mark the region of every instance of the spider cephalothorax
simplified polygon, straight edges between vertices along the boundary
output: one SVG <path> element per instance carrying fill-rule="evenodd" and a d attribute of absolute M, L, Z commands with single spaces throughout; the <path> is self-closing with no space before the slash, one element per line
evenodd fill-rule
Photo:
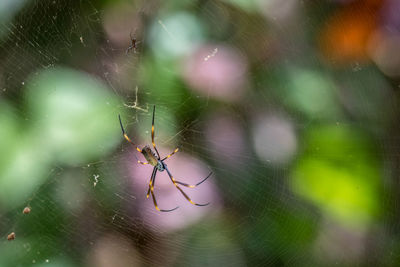
<path fill-rule="evenodd" d="M 157 204 L 154 192 L 154 187 L 157 171 L 166 171 L 170 179 L 175 186 L 190 203 L 197 206 L 205 206 L 210 203 L 203 204 L 199 204 L 192 201 L 188 196 L 178 185 L 178 184 L 186 187 L 193 188 L 199 185 L 209 178 L 212 173 L 211 172 L 208 176 L 198 183 L 194 185 L 191 185 L 175 180 L 164 162 L 166 160 L 176 153 L 179 149 L 177 148 L 170 154 L 162 159 L 161 158 L 154 141 L 154 127 L 155 105 L 153 108 L 152 125 L 151 136 L 152 140 L 152 144 L 154 148 L 155 152 L 147 145 L 141 149 L 137 146 L 132 141 L 125 132 L 119 115 L 119 120 L 123 135 L 126 140 L 133 145 L 134 145 L 137 151 L 142 153 L 145 158 L 147 162 L 142 162 L 138 160 L 138 163 L 145 165 L 149 164 L 153 166 L 153 171 L 151 177 L 147 194 L 147 199 L 151 193 L 153 201 L 155 208 L 159 211 L 166 212 L 173 211 L 179 207 L 167 210 L 159 208 Z"/>

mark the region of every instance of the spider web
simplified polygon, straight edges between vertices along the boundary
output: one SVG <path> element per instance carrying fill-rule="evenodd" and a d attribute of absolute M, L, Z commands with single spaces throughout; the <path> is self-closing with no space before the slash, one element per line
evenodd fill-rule
<path fill-rule="evenodd" d="M 357 61 L 339 70 L 322 64 L 312 39 L 332 10 L 332 2 L 308 3 L 289 1 L 279 9 L 277 1 L 212 1 L 159 3 L 151 1 L 122 2 L 92 1 L 21 1 L 5 1 L 5 8 L 1 7 L 0 122 L 7 126 L 0 137 L 5 152 L 0 159 L 0 219 L 0 229 L 3 239 L 0 243 L 0 266 L 54 265 L 63 266 L 259 266 L 295 264 L 350 264 L 376 261 L 384 256 L 384 246 L 394 253 L 398 239 L 387 237 L 398 228 L 386 220 L 379 209 L 388 208 L 391 217 L 397 218 L 396 201 L 391 199 L 390 181 L 376 181 L 380 170 L 387 179 L 396 172 L 391 154 L 397 141 L 387 136 L 396 110 L 390 84 L 377 69 Z M 122 137 L 118 120 L 119 113 L 129 136 L 140 147 L 150 144 L 152 105 L 156 105 L 155 141 L 162 158 L 179 146 L 180 151 L 165 162 L 177 181 L 195 184 L 212 172 L 212 176 L 196 189 L 181 187 L 197 203 L 212 203 L 205 207 L 195 207 L 188 202 L 173 185 L 164 171 L 157 174 L 155 193 L 160 209 L 180 208 L 172 213 L 158 213 L 146 195 L 152 167 L 135 163 L 145 159 Z M 306 191 L 314 184 L 298 182 L 303 178 L 319 174 L 324 181 L 328 171 L 335 177 L 347 177 L 377 201 L 334 203 L 351 208 L 336 208 L 323 198 L 329 190 L 322 196 Z M 355 174 L 344 171 L 342 154 L 362 168 Z M 130 35 L 138 40 L 137 49 L 125 52 L 131 43 Z M 326 169 L 307 171 L 313 162 L 320 162 Z M 333 132 L 331 146 L 324 147 L 325 134 Z M 218 77 L 218 68 L 234 65 Z M 13 231 L 17 237 L 11 242 L 5 238 Z M 21 213 L 25 206 L 32 208 L 29 214 Z M 364 175 L 369 183 L 354 178 Z M 364 162 L 373 162 L 369 169 Z"/>

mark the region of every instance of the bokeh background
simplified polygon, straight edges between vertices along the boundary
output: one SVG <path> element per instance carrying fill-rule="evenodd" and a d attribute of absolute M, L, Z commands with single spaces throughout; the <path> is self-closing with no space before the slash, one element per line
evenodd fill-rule
<path fill-rule="evenodd" d="M 327 0 L 323 1 L 273 0 L 227 0 L 213 1 L 1 0 L 0 8 L 0 266 L 272 266 L 293 265 L 297 266 L 370 265 L 398 266 L 400 251 L 399 117 L 400 59 L 400 2 L 395 0 Z M 197 203 L 212 202 L 208 207 L 196 207 L 187 202 L 169 180 L 165 172 L 157 174 L 155 192 L 160 208 L 180 207 L 172 213 L 158 213 L 146 195 L 152 168 L 135 162 L 144 158 L 122 137 L 118 119 L 120 113 L 129 136 L 141 147 L 150 143 L 152 105 L 156 105 L 156 141 L 161 155 L 166 155 L 178 147 L 182 150 L 166 161 L 177 180 L 194 184 L 213 172 L 212 177 L 196 188 L 183 189 Z M 131 38 L 137 41 L 134 49 L 127 50 L 132 43 Z M 6 240 L 10 233 L 15 233 L 15 240 Z M 22 212 L 26 206 L 32 210 L 27 215 Z"/>

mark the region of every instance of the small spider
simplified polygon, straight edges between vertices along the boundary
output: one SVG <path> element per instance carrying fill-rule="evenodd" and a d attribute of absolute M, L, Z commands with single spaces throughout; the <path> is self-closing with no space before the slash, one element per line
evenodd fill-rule
<path fill-rule="evenodd" d="M 127 49 L 126 52 L 126 56 L 132 49 L 134 54 L 135 53 L 136 53 L 137 46 L 140 42 L 141 41 L 137 41 L 137 39 L 133 37 L 132 38 L 132 34 L 130 34 L 131 44 Z"/>
<path fill-rule="evenodd" d="M 176 148 L 173 152 L 162 159 L 161 158 L 154 141 L 154 127 L 155 105 L 153 108 L 152 125 L 151 134 L 152 142 L 155 152 L 147 145 L 141 149 L 129 138 L 124 129 L 119 114 L 119 120 L 123 135 L 125 139 L 135 147 L 138 152 L 142 153 L 145 158 L 148 162 L 142 162 L 138 160 L 138 163 L 145 165 L 149 164 L 153 166 L 153 171 L 150 179 L 148 192 L 146 197 L 149 198 L 150 193 L 152 196 L 154 205 L 157 210 L 163 212 L 168 212 L 176 210 L 179 206 L 172 209 L 164 210 L 166 209 L 160 209 L 157 204 L 154 192 L 154 188 L 157 171 L 163 172 L 165 169 L 170 179 L 175 186 L 190 203 L 197 206 L 205 206 L 210 203 L 203 204 L 199 204 L 192 201 L 188 196 L 178 185 L 178 184 L 186 187 L 193 188 L 201 184 L 211 176 L 212 171 L 208 176 L 198 183 L 194 185 L 191 185 L 175 180 L 164 161 L 169 158 L 177 152 L 178 152 L 179 148 Z"/>

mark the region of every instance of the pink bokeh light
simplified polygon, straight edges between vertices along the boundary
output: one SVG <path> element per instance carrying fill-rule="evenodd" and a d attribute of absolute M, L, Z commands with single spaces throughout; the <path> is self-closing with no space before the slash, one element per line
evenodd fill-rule
<path fill-rule="evenodd" d="M 236 50 L 227 46 L 215 45 L 206 45 L 201 47 L 186 59 L 183 65 L 182 76 L 192 89 L 202 94 L 229 102 L 236 101 L 243 95 L 247 82 L 246 74 L 247 70 L 247 60 Z"/>
<path fill-rule="evenodd" d="M 211 203 L 207 206 L 203 207 L 195 206 L 189 203 L 173 184 L 165 171 L 157 173 L 154 190 L 158 206 L 162 209 L 170 209 L 179 206 L 177 210 L 170 212 L 160 212 L 155 209 L 151 195 L 146 199 L 147 190 L 153 167 L 149 165 L 144 165 L 138 164 L 136 158 L 130 155 L 131 160 L 128 167 L 132 182 L 132 186 L 139 203 L 141 215 L 145 223 L 166 231 L 171 231 L 183 228 L 200 220 L 205 216 L 216 212 L 220 209 L 221 203 L 216 186 L 214 182 L 215 178 L 214 173 L 203 183 L 195 188 L 189 188 L 180 186 L 191 199 L 197 203 Z M 190 184 L 196 184 L 207 176 L 211 171 L 204 163 L 182 152 L 179 152 L 165 162 L 174 178 L 179 181 Z M 161 148 L 157 148 L 162 156 L 167 155 L 171 151 Z M 138 152 L 137 156 L 140 160 L 144 161 L 143 157 Z"/>
<path fill-rule="evenodd" d="M 248 159 L 245 154 L 246 150 L 245 135 L 242 127 L 239 122 L 227 114 L 220 114 L 210 118 L 206 125 L 205 134 L 208 145 L 213 148 L 210 151 L 217 162 L 218 161 L 220 164 L 227 165 L 231 168 L 241 168 L 242 164 L 236 164 L 240 161 L 242 163 Z"/>
<path fill-rule="evenodd" d="M 291 160 L 294 156 L 297 150 L 297 138 L 296 133 L 291 121 L 284 116 L 277 114 L 264 114 L 260 113 L 257 118 L 255 118 L 252 129 L 253 141 L 254 150 L 260 158 L 269 163 L 275 165 L 282 165 L 289 164 Z"/>

